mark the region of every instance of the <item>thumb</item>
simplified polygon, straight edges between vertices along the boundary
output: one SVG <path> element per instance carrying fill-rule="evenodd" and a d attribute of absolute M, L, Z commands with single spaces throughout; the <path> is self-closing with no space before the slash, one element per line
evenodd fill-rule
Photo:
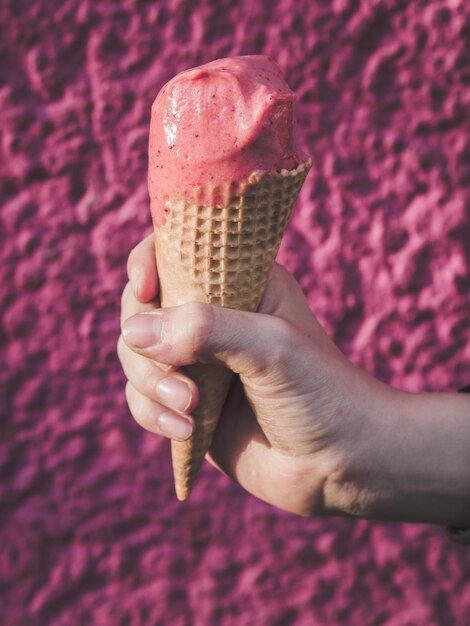
<path fill-rule="evenodd" d="M 122 328 L 123 338 L 127 345 L 136 352 L 156 361 L 178 367 L 197 363 L 215 363 L 223 365 L 243 376 L 252 377 L 267 373 L 270 369 L 275 371 L 287 354 L 291 353 L 296 336 L 295 328 L 287 321 L 278 317 L 264 314 L 243 312 L 200 303 L 190 303 L 175 307 L 163 308 L 153 312 L 139 313 L 125 321 Z"/>

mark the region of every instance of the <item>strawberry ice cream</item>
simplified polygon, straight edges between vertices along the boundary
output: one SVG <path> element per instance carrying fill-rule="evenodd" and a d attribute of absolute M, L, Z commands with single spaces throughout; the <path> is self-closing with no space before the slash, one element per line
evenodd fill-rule
<path fill-rule="evenodd" d="M 294 95 L 284 80 L 278 67 L 270 57 L 257 55 L 220 59 L 199 67 L 182 72 L 167 83 L 158 94 L 152 109 L 149 148 L 149 190 L 152 202 L 152 213 L 156 225 L 163 224 L 167 198 L 182 197 L 188 201 L 200 201 L 204 204 L 200 189 L 208 185 L 220 188 L 230 182 L 234 196 L 243 193 L 243 186 L 252 172 L 276 172 L 284 169 L 291 170 L 306 159 L 296 143 L 294 118 Z M 222 205 L 228 198 L 216 198 Z"/>

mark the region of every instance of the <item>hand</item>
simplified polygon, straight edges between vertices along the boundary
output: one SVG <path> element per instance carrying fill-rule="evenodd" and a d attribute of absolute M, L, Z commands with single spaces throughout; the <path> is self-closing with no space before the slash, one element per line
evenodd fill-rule
<path fill-rule="evenodd" d="M 254 495 L 281 508 L 301 515 L 338 514 L 393 521 L 425 522 L 470 527 L 470 397 L 462 394 L 407 393 L 383 384 L 351 364 L 331 342 L 311 312 L 296 281 L 278 264 L 274 268 L 258 313 L 248 313 L 194 303 L 161 310 L 157 299 L 158 285 L 153 235 L 134 248 L 128 260 L 129 283 L 124 290 L 122 306 L 122 335 L 117 348 L 128 382 L 126 390 L 130 411 L 139 424 L 154 433 L 180 439 L 188 438 L 195 427 L 190 415 L 198 401 L 197 387 L 178 367 L 198 362 L 224 364 L 240 376 L 231 388 L 207 459 Z"/>
<path fill-rule="evenodd" d="M 284 509 L 305 515 L 322 512 L 325 507 L 325 483 L 343 461 L 343 457 L 358 438 L 363 425 L 362 407 L 354 407 L 353 398 L 368 392 L 371 380 L 347 361 L 326 335 L 312 314 L 296 281 L 279 265 L 275 265 L 258 313 L 253 314 L 199 304 L 191 304 L 161 310 L 157 301 L 157 279 L 153 236 L 149 236 L 135 248 L 129 259 L 130 282 L 125 288 L 122 305 L 123 337 L 119 342 L 118 352 L 127 378 L 127 397 L 130 409 L 136 421 L 151 432 L 176 438 L 187 438 L 195 427 L 189 415 L 198 400 L 197 387 L 177 368 L 197 361 L 224 364 L 240 376 L 232 387 L 213 441 L 209 460 L 253 494 Z"/>

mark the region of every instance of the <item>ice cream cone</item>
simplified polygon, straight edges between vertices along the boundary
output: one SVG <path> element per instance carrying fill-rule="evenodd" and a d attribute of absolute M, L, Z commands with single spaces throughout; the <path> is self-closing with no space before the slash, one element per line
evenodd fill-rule
<path fill-rule="evenodd" d="M 166 217 L 163 224 L 155 224 L 155 237 L 162 306 L 173 306 L 196 301 L 246 311 L 256 311 L 260 302 L 293 206 L 310 166 L 310 159 L 294 169 L 273 173 L 254 172 L 244 184 L 200 188 L 196 202 L 191 203 L 181 198 L 171 198 L 166 201 Z M 195 433 L 188 441 L 172 443 L 172 456 L 175 486 L 178 499 L 184 500 L 189 497 L 195 478 L 209 447 L 232 380 L 232 373 L 222 366 L 194 364 L 185 368 L 188 374 L 198 385 L 200 396 L 199 404 L 192 414 L 196 423 Z"/>

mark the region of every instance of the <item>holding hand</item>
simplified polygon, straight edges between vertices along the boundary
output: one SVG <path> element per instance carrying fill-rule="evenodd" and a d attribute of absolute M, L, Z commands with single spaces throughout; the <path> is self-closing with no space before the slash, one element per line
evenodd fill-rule
<path fill-rule="evenodd" d="M 117 347 L 128 382 L 126 392 L 130 410 L 137 422 L 151 432 L 178 439 L 188 438 L 195 427 L 190 415 L 198 401 L 197 387 L 177 368 L 198 362 L 222 364 L 239 374 L 228 395 L 208 460 L 257 497 L 286 510 L 303 515 L 334 513 L 386 519 L 443 523 L 462 518 L 463 500 L 456 501 L 455 493 L 441 493 L 449 478 L 438 480 L 431 471 L 429 479 L 433 486 L 423 488 L 422 480 L 431 466 L 427 453 L 442 453 L 442 441 L 433 431 L 445 406 L 455 416 L 447 424 L 455 456 L 445 466 L 455 473 L 456 462 L 470 451 L 470 428 L 465 431 L 467 448 L 460 443 L 464 418 L 470 413 L 469 398 L 448 394 L 408 394 L 382 384 L 351 364 L 328 338 L 310 310 L 298 284 L 286 270 L 276 264 L 257 314 L 194 303 L 165 309 L 159 308 L 156 263 L 152 236 L 148 236 L 130 255 L 128 268 L 130 280 L 123 293 L 122 312 L 123 334 Z M 432 497 L 433 488 L 446 501 L 444 512 Z M 470 467 L 464 467 L 469 473 L 460 480 L 459 491 L 470 482 Z M 424 416 L 428 424 L 425 436 L 419 418 Z M 422 454 L 421 465 L 408 455 Z M 470 522 L 470 510 L 465 518 Z"/>

